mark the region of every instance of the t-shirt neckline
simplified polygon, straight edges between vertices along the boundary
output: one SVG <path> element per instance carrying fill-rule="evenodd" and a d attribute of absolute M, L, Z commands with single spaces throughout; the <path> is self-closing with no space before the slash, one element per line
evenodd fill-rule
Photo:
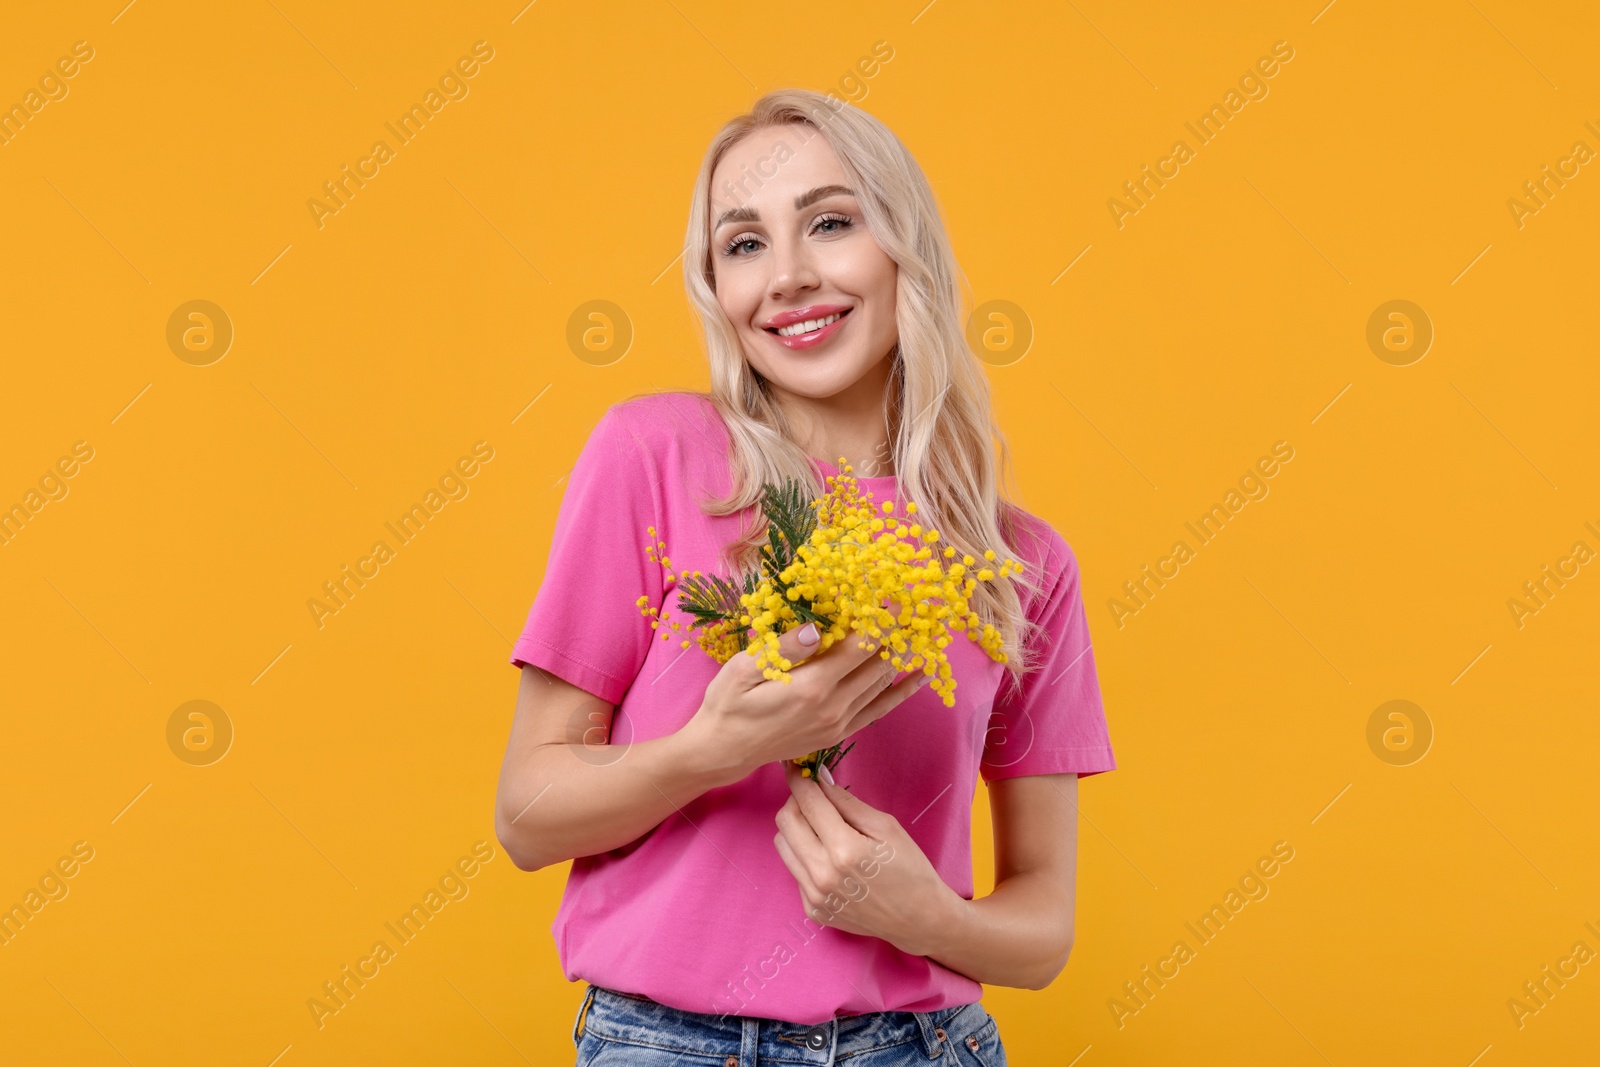
<path fill-rule="evenodd" d="M 873 487 L 897 485 L 897 475 L 865 476 L 852 471 L 851 475 L 860 485 Z M 844 473 L 840 467 L 835 463 L 814 456 L 809 457 L 813 463 L 824 468 L 824 475 L 838 475 Z"/>

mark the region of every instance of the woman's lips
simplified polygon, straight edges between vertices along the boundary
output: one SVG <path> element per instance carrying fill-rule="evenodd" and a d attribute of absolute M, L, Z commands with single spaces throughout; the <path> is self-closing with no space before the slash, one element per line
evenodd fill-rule
<path fill-rule="evenodd" d="M 771 329 L 766 330 L 777 342 L 792 350 L 808 349 L 824 342 L 836 334 L 846 321 L 852 308 L 841 312 L 835 321 L 810 333 L 794 336 L 783 336 Z"/>

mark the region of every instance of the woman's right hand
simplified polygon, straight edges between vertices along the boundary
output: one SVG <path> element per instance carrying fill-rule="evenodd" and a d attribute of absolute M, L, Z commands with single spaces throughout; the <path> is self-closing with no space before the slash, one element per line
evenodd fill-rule
<path fill-rule="evenodd" d="M 815 623 L 779 635 L 779 653 L 791 663 L 789 682 L 767 679 L 749 651 L 736 653 L 722 667 L 707 688 L 702 705 L 683 729 L 699 732 L 704 744 L 713 745 L 723 761 L 748 771 L 772 761 L 797 758 L 833 746 L 892 710 L 930 680 L 920 669 L 896 682 L 897 670 L 872 638 L 852 631 L 822 654 L 816 654 L 820 641 L 805 642 L 806 632 L 816 633 Z"/>

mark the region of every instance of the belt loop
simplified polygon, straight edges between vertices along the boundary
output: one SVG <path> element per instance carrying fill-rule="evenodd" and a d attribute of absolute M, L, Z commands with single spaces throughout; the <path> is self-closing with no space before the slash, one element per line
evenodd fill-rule
<path fill-rule="evenodd" d="M 587 989 L 574 1024 L 572 1039 L 576 1047 L 584 1031 L 587 1012 L 595 997 L 598 987 L 592 984 Z"/>
<path fill-rule="evenodd" d="M 933 1021 L 935 1013 L 923 1012 L 912 1012 L 923 1042 L 925 1054 L 931 1059 L 942 1055 L 944 1048 L 944 1038 L 939 1035 L 938 1030 Z"/>
<path fill-rule="evenodd" d="M 740 1067 L 758 1067 L 759 1059 L 761 1021 L 759 1017 L 746 1016 L 741 1019 L 742 1029 L 742 1037 L 739 1061 Z"/>

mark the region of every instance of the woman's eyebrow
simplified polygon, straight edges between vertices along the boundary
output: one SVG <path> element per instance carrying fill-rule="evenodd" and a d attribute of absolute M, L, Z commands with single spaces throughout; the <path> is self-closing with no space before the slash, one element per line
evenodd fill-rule
<path fill-rule="evenodd" d="M 799 211 L 820 200 L 833 195 L 855 195 L 854 190 L 842 185 L 835 184 L 814 188 L 795 197 L 795 211 Z M 719 216 L 714 229 L 733 222 L 755 222 L 760 220 L 759 212 L 752 207 L 745 206 L 731 209 Z"/>

